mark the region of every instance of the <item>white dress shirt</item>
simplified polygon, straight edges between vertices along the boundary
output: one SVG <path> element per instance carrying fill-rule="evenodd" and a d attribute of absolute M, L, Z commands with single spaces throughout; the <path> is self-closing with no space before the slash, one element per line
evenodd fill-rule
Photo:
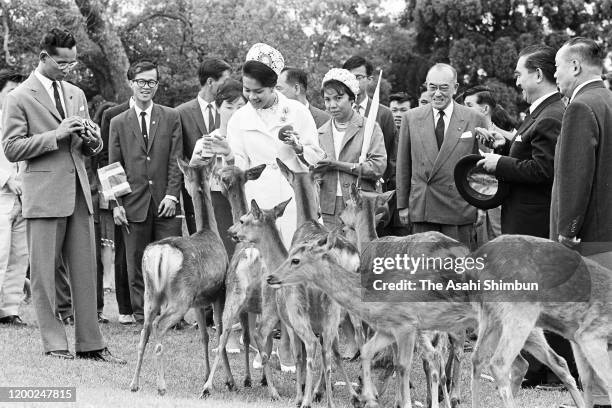
<path fill-rule="evenodd" d="M 54 107 L 55 105 L 55 99 L 53 85 L 53 81 L 42 74 L 37 69 L 33 72 L 37 78 L 42 84 L 44 88 L 47 92 Z M 60 81 L 55 81 L 58 85 L 57 87 L 60 98 L 60 101 L 64 112 L 64 116 L 67 117 L 67 113 L 62 88 Z"/>
<path fill-rule="evenodd" d="M 362 116 L 365 117 L 367 108 L 367 106 L 369 99 L 368 95 L 366 93 L 366 97 L 358 104 L 357 103 L 355 107 L 358 108 L 357 113 L 358 113 Z"/>
<path fill-rule="evenodd" d="M 149 138 L 151 134 L 150 130 L 151 128 L 151 116 L 153 104 L 152 102 L 147 109 L 143 110 L 141 109 L 135 104 L 134 103 L 134 107 L 138 121 L 139 127 L 142 134 L 142 127 L 141 122 L 142 124 L 141 112 L 145 112 L 145 121 L 147 128 L 147 138 Z"/>
<path fill-rule="evenodd" d="M 553 91 L 553 92 L 548 93 L 537 99 L 530 105 L 529 110 L 530 114 L 532 114 L 539 105 L 545 100 L 549 97 L 557 93 L 557 91 Z"/>
<path fill-rule="evenodd" d="M 212 117 L 216 119 L 217 112 L 217 108 L 215 102 L 209 102 L 205 101 L 202 97 L 198 95 L 197 99 L 201 109 L 205 125 L 207 130 L 211 133 L 211 127 L 209 121 L 209 108 L 212 112 Z"/>
<path fill-rule="evenodd" d="M 442 109 L 444 112 L 443 120 L 444 122 L 444 133 L 445 135 L 447 131 L 450 123 L 450 119 L 452 115 L 454 108 L 454 102 L 451 101 L 446 108 Z M 440 115 L 440 110 L 432 107 L 433 111 L 434 121 L 434 130 L 436 126 Z"/>
<path fill-rule="evenodd" d="M 588 80 L 581 84 L 576 87 L 573 92 L 570 101 L 571 102 L 574 98 L 580 89 L 591 83 L 601 81 L 601 78 L 593 78 L 595 79 Z"/>

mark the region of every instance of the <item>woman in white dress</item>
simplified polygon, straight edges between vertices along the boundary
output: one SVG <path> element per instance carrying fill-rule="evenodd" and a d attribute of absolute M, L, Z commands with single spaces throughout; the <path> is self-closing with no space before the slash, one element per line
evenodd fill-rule
<path fill-rule="evenodd" d="M 255 199 L 261 208 L 271 208 L 283 201 L 294 197 L 293 190 L 280 171 L 276 162 L 277 157 L 294 171 L 308 171 L 308 165 L 314 165 L 325 156 L 318 144 L 318 136 L 315 123 L 307 107 L 299 102 L 287 98 L 275 90 L 276 81 L 284 66 L 283 56 L 276 50 L 265 44 L 255 44 L 248 53 L 243 69 L 243 93 L 248 102 L 232 116 L 228 124 L 227 137 L 230 152 L 220 146 L 217 152 L 228 153 L 227 162 L 233 158 L 238 167 L 245 169 L 265 163 L 266 167 L 259 179 L 246 183 L 245 190 L 248 202 Z M 296 226 L 296 206 L 294 198 L 287 207 L 282 217 L 276 221 L 284 244 L 289 248 Z M 293 126 L 293 132 L 283 132 L 287 136 L 283 141 L 279 140 L 279 130 L 286 125 Z"/>

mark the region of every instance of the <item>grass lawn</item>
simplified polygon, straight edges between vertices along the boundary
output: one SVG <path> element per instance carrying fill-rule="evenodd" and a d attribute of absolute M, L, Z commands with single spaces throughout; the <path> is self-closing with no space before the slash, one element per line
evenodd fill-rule
<path fill-rule="evenodd" d="M 237 408 L 242 407 L 260 408 L 293 406 L 295 376 L 275 371 L 274 379 L 282 399 L 273 403 L 268 399 L 267 389 L 259 385 L 262 371 L 252 370 L 253 388 L 246 389 L 242 386 L 243 366 L 241 355 L 230 355 L 231 365 L 239 392 L 227 392 L 223 386 L 223 369 L 217 372 L 214 393 L 206 400 L 198 400 L 202 384 L 203 356 L 198 330 L 191 329 L 179 332 L 173 331 L 165 339 L 166 377 L 168 392 L 164 397 L 157 397 L 151 342 L 148 346 L 141 376 L 141 390 L 133 394 L 128 389 L 135 366 L 139 333 L 134 326 L 123 327 L 117 321 L 118 314 L 114 293 L 106 295 L 105 313 L 111 320 L 110 324 L 100 325 L 112 353 L 129 360 L 127 366 L 119 366 L 82 360 L 66 361 L 43 356 L 34 313 L 31 305 L 23 305 L 21 316 L 30 326 L 20 329 L 0 325 L 0 386 L 73 386 L 77 388 L 77 403 L 0 403 L 0 407 L 75 407 L 199 407 Z M 567 392 L 546 392 L 528 389 L 519 393 L 517 404 L 523 408 L 556 408 L 562 403 L 571 403 L 571 398 Z M 413 398 L 419 401 L 425 401 L 424 381 L 421 361 L 415 361 L 412 376 L 415 387 Z M 491 408 L 501 407 L 501 402 L 492 383 L 484 382 L 482 399 L 484 407 Z M 463 365 L 462 392 L 463 407 L 469 407 L 471 399 L 469 387 L 469 353 Z M 350 407 L 345 387 L 335 387 L 334 394 L 337 408 Z M 381 398 L 381 407 L 392 407 L 394 382 Z M 357 379 L 359 368 L 358 363 L 347 363 L 352 378 Z M 70 326 L 67 330 L 70 344 L 74 342 L 74 329 Z M 334 372 L 333 382 L 341 377 Z"/>

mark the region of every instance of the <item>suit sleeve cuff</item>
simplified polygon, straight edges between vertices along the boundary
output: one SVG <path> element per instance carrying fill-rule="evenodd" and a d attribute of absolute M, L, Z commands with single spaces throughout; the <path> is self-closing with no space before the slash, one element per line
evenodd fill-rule
<path fill-rule="evenodd" d="M 175 202 L 175 203 L 179 203 L 179 201 L 175 196 L 168 194 L 166 195 L 165 195 L 164 199 L 168 198 L 169 199 Z"/>

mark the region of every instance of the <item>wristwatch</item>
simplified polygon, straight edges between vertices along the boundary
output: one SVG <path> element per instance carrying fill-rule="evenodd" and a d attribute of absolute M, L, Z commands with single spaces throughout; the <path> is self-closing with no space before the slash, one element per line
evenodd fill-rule
<path fill-rule="evenodd" d="M 353 171 L 355 171 L 357 165 L 356 163 L 352 163 L 350 170 Z"/>

